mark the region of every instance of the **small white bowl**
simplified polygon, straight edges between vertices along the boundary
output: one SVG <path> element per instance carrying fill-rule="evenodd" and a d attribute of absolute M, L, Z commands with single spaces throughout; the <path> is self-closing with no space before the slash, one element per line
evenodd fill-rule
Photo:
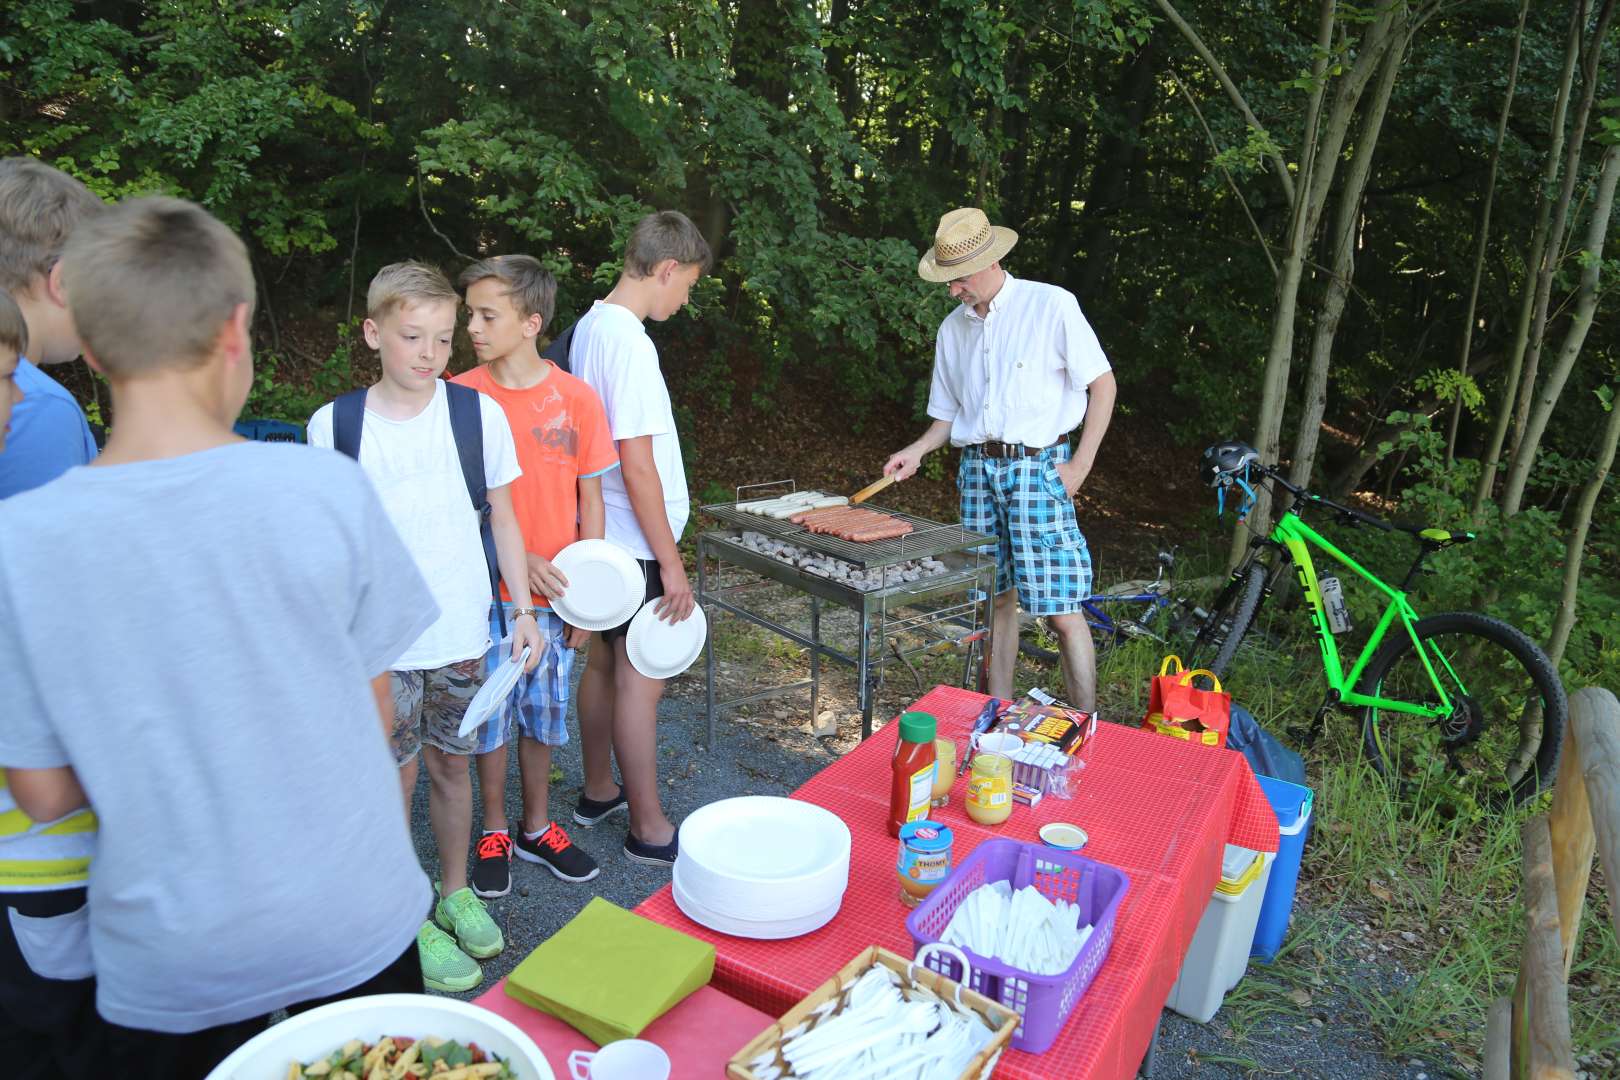
<path fill-rule="evenodd" d="M 1076 851 L 1084 847 L 1089 838 L 1085 831 L 1076 825 L 1064 822 L 1050 822 L 1039 828 L 1039 836 L 1046 845 L 1058 850 L 1069 851 Z"/>

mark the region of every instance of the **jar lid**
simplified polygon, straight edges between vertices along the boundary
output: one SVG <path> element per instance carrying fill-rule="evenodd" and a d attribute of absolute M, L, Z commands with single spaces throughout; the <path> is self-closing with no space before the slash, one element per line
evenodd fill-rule
<path fill-rule="evenodd" d="M 900 718 L 900 740 L 919 743 L 932 742 L 935 737 L 937 726 L 936 718 L 931 714 L 925 712 L 914 711 L 903 713 Z"/>
<path fill-rule="evenodd" d="M 949 827 L 931 820 L 922 820 L 903 825 L 900 831 L 901 841 L 921 851 L 949 850 L 953 841 L 953 834 Z"/>

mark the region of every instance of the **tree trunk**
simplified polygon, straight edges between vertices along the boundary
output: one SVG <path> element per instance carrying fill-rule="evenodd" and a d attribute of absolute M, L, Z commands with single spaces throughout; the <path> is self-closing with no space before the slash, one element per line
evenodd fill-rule
<path fill-rule="evenodd" d="M 1071 121 L 1060 177 L 1054 193 L 1058 208 L 1057 219 L 1048 249 L 1045 280 L 1052 281 L 1062 280 L 1075 253 L 1076 245 L 1076 215 L 1073 209 L 1074 193 L 1079 181 L 1079 171 L 1086 156 L 1084 151 L 1089 132 L 1087 125 L 1076 121 Z"/>
<path fill-rule="evenodd" d="M 1584 150 L 1584 136 L 1599 79 L 1599 63 L 1615 0 L 1605 0 L 1590 41 L 1581 59 L 1582 91 L 1565 144 L 1565 160 L 1559 195 L 1553 214 L 1548 244 L 1544 247 L 1537 275 L 1533 315 L 1524 368 L 1517 396 L 1510 458 L 1516 458 L 1525 439 L 1540 358 L 1545 339 L 1553 280 L 1564 254 L 1565 238 L 1570 228 L 1569 210 Z"/>
<path fill-rule="evenodd" d="M 1115 256 L 1118 241 L 1113 222 L 1126 200 L 1139 154 L 1141 127 L 1151 113 L 1160 54 L 1156 35 L 1139 50 L 1121 77 L 1114 99 L 1117 109 L 1115 126 L 1101 138 L 1093 166 L 1090 185 L 1081 217 L 1079 247 L 1085 256 L 1069 285 L 1083 300 L 1096 294 Z"/>
<path fill-rule="evenodd" d="M 1588 228 L 1584 261 L 1574 314 L 1558 358 L 1537 401 L 1527 418 L 1522 442 L 1510 465 L 1502 502 L 1504 516 L 1511 516 L 1519 511 L 1527 483 L 1540 442 L 1570 374 L 1580 354 L 1594 318 L 1599 297 L 1599 284 L 1603 253 L 1617 182 L 1620 178 L 1620 145 L 1611 145 L 1604 157 Z"/>
<path fill-rule="evenodd" d="M 1466 377 L 1476 317 L 1478 296 L 1485 263 L 1497 175 L 1513 100 L 1515 95 L 1525 25 L 1529 8 L 1529 0 L 1522 1 L 1514 37 L 1507 85 L 1489 163 L 1478 229 L 1478 240 L 1458 359 L 1458 373 Z M 1447 435 L 1445 465 L 1448 472 L 1454 461 L 1463 397 L 1460 386 L 1452 408 Z"/>
<path fill-rule="evenodd" d="M 1362 201 L 1392 91 L 1414 29 L 1409 23 L 1398 29 L 1385 55 L 1376 87 L 1345 179 L 1332 239 L 1334 252 L 1332 270 L 1316 321 L 1301 414 L 1290 467 L 1290 481 L 1303 487 L 1309 484 L 1320 438 L 1321 424 L 1325 410 L 1332 349 L 1354 276 L 1354 256 Z"/>
<path fill-rule="evenodd" d="M 1583 489 L 1567 544 L 1564 565 L 1563 587 L 1554 623 L 1546 650 L 1555 667 L 1560 664 L 1576 619 L 1578 606 L 1578 589 L 1586 541 L 1595 507 L 1599 500 L 1616 455 L 1617 444 L 1620 440 L 1620 394 L 1616 394 L 1610 405 L 1609 417 L 1598 453 L 1595 472 Z"/>
<path fill-rule="evenodd" d="M 1481 471 L 1470 516 L 1477 522 L 1492 492 L 1508 430 L 1514 414 L 1530 335 L 1536 287 L 1533 269 L 1524 282 L 1518 318 L 1495 420 L 1485 454 L 1481 460 Z M 1581 44 L 1584 0 L 1571 0 L 1570 24 L 1563 66 L 1549 130 L 1549 148 L 1537 194 L 1536 222 L 1532 235 L 1527 266 L 1533 268 L 1540 266 L 1547 245 L 1551 219 L 1550 189 L 1557 177 L 1562 155 L 1565 121 Z"/>

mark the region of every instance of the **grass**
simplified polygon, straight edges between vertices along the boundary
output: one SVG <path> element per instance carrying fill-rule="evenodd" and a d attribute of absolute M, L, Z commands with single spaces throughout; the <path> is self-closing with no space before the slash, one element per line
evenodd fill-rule
<path fill-rule="evenodd" d="M 1473 1074 L 1479 1070 L 1486 1012 L 1492 999 L 1511 994 L 1523 940 L 1519 828 L 1528 809 L 1500 815 L 1459 797 L 1443 783 L 1398 796 L 1360 757 L 1360 717 L 1333 712 L 1316 744 L 1305 752 L 1309 784 L 1315 792 L 1315 830 L 1305 855 L 1295 919 L 1284 951 L 1272 965 L 1257 965 L 1228 997 L 1218 1020 L 1229 1032 L 1233 1054 L 1221 1062 L 1252 1072 L 1267 1072 L 1256 1056 L 1309 1021 L 1351 1026 L 1371 1034 L 1390 1059 L 1422 1058 L 1437 1073 Z M 1315 644 L 1295 612 L 1266 611 L 1277 648 L 1239 654 L 1225 688 L 1278 736 L 1312 723 L 1324 689 Z M 1620 1075 L 1620 1044 L 1620 949 L 1608 918 L 1601 870 L 1595 870 L 1569 992 L 1576 1059 L 1600 1060 L 1588 1070 L 1594 1075 Z M 1164 649 L 1152 641 L 1130 640 L 1102 655 L 1098 672 L 1099 710 L 1106 719 L 1133 725 L 1145 713 L 1150 676 L 1157 671 Z M 715 636 L 723 658 L 742 662 L 768 660 L 779 676 L 803 661 L 800 649 L 728 618 Z M 914 698 L 912 677 L 896 665 L 880 693 L 876 716 L 887 717 Z M 915 659 L 926 686 L 960 679 L 960 656 L 951 653 Z M 1017 691 L 1038 685 L 1061 692 L 1058 671 L 1019 657 Z M 836 664 L 824 667 L 824 678 L 839 680 L 847 670 Z"/>

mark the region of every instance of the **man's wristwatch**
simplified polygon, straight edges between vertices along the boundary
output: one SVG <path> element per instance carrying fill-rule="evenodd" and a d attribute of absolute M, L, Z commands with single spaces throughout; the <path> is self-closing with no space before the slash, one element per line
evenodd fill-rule
<path fill-rule="evenodd" d="M 533 607 L 514 607 L 509 614 L 512 620 L 525 615 L 535 618 L 538 622 L 538 610 Z"/>

